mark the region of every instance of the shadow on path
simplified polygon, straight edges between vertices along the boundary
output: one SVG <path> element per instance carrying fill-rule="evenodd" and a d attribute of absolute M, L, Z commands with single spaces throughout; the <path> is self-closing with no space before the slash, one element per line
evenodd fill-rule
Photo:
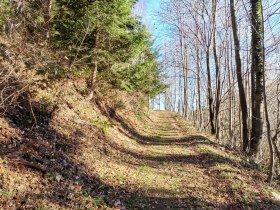
<path fill-rule="evenodd" d="M 160 210 L 175 209 L 236 209 L 235 207 L 242 204 L 232 204 L 224 206 L 206 201 L 202 198 L 192 197 L 172 198 L 168 197 L 157 197 L 149 196 L 144 192 L 113 186 L 104 183 L 96 174 L 90 174 L 86 165 L 75 161 L 74 156 L 79 154 L 79 148 L 81 143 L 78 139 L 82 137 L 83 133 L 82 128 L 75 128 L 69 138 L 50 126 L 53 114 L 51 110 L 34 107 L 33 113 L 27 108 L 23 104 L 12 108 L 7 113 L 5 117 L 10 124 L 21 131 L 21 138 L 14 141 L 12 144 L 1 145 L 0 150 L 0 157 L 8 160 L 7 163 L 10 167 L 20 171 L 24 168 L 40 174 L 44 183 L 41 192 L 37 193 L 30 189 L 23 194 L 16 195 L 15 198 L 18 204 L 17 208 L 24 209 L 31 205 L 27 200 L 38 200 L 43 198 L 48 200 L 48 202 L 57 204 L 63 209 L 67 208 L 76 209 L 86 209 L 86 205 L 81 207 L 81 201 L 76 200 L 75 193 L 69 186 L 81 186 L 81 193 L 87 193 L 94 197 L 102 198 L 109 206 L 114 207 L 115 202 L 119 200 L 129 209 L 156 209 Z M 125 156 L 129 155 L 136 159 L 155 162 L 159 164 L 166 162 L 193 164 L 199 167 L 209 167 L 221 163 L 225 163 L 235 165 L 239 164 L 230 159 L 211 153 L 204 153 L 197 155 L 174 155 L 154 156 L 139 154 L 121 147 L 114 143 L 99 132 L 90 127 L 88 127 L 96 137 L 92 139 L 92 145 L 101 143 L 108 144 L 112 148 L 121 152 Z M 108 114 L 119 122 L 124 130 L 128 132 L 128 137 L 135 140 L 139 143 L 145 145 L 176 145 L 189 146 L 199 144 L 212 144 L 208 139 L 202 136 L 193 136 L 180 139 L 160 139 L 157 137 L 148 137 L 140 134 L 120 116 L 116 116 L 115 112 L 111 110 Z M 48 174 L 55 176 L 58 174 L 63 177 L 60 181 L 47 179 Z M 34 123 L 33 114 L 37 117 L 37 127 L 32 127 Z M 247 204 L 253 207 L 258 204 Z M 20 160 L 16 164 L 14 160 Z M 265 201 L 261 203 L 264 205 Z"/>
<path fill-rule="evenodd" d="M 0 157 L 4 159 L 8 167 L 19 172 L 28 170 L 41 176 L 41 186 L 35 186 L 40 188 L 40 190 L 28 189 L 14 196 L 15 209 L 29 209 L 29 207 L 35 205 L 35 202 L 42 199 L 54 204 L 58 205 L 63 209 L 67 208 L 76 209 L 83 209 L 93 201 L 83 201 L 79 200 L 80 193 L 91 195 L 94 199 L 95 197 L 102 198 L 109 205 L 113 207 L 116 200 L 121 200 L 126 204 L 131 195 L 138 192 L 130 193 L 125 189 L 108 185 L 102 181 L 97 175 L 89 173 L 87 166 L 82 163 L 75 161 L 74 156 L 79 154 L 79 148 L 81 143 L 78 139 L 83 136 L 83 129 L 76 127 L 70 135 L 66 136 L 50 126 L 52 120 L 53 112 L 47 109 L 34 105 L 32 111 L 22 99 L 17 106 L 9 108 L 4 116 L 11 126 L 19 130 L 20 135 L 15 139 L 8 141 L 0 146 Z M 85 128 L 90 130 L 97 136 L 104 138 L 101 133 L 92 127 Z M 76 191 L 72 186 L 80 188 L 80 191 Z M 33 115 L 36 115 L 36 127 L 35 123 Z M 92 143 L 94 146 L 94 142 L 96 138 L 92 138 Z M 0 186 L 2 184 L 0 179 Z"/>

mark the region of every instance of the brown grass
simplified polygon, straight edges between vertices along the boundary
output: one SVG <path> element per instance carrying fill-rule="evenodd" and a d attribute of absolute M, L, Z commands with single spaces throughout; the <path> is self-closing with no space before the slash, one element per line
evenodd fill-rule
<path fill-rule="evenodd" d="M 254 176 L 260 172 L 245 169 L 240 158 L 231 151 L 214 143 L 176 114 L 168 112 L 151 112 L 141 120 L 137 120 L 132 112 L 125 110 L 117 111 L 100 97 L 94 102 L 85 100 L 84 96 L 78 93 L 73 86 L 69 85 L 59 96 L 55 96 L 50 89 L 40 90 L 32 100 L 33 110 L 36 117 L 36 124 L 29 108 L 22 105 L 14 107 L 0 119 L 0 137 L 1 141 L 0 156 L 0 205 L 2 209 L 126 209 L 277 209 L 270 201 L 270 190 L 266 185 L 262 176 Z M 37 105 L 47 103 L 47 107 Z"/>

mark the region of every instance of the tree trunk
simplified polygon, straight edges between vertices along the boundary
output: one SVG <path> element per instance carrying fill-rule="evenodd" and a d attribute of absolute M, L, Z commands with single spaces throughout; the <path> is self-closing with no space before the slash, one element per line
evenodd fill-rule
<path fill-rule="evenodd" d="M 249 144 L 249 138 L 248 136 L 249 134 L 247 122 L 248 118 L 248 114 L 246 96 L 243 83 L 242 72 L 240 54 L 240 45 L 238 35 L 238 31 L 236 21 L 234 0 L 230 0 L 230 4 L 231 18 L 234 41 L 236 67 L 237 83 L 238 81 L 239 95 L 240 103 L 242 115 L 242 140 L 243 146 L 242 148 L 244 152 L 246 152 L 248 148 Z"/>
<path fill-rule="evenodd" d="M 93 67 L 91 73 L 89 84 L 90 93 L 88 97 L 88 99 L 92 99 L 93 98 L 96 85 L 96 81 L 98 69 L 97 55 L 94 59 L 96 59 L 93 62 Z M 98 49 L 99 47 L 99 33 L 97 29 L 95 37 L 94 49 Z"/>
<path fill-rule="evenodd" d="M 184 94 L 183 107 L 183 116 L 188 117 L 188 60 L 187 56 L 188 54 L 185 48 L 185 45 L 188 43 L 184 43 L 187 41 L 185 36 L 182 22 L 182 18 L 180 9 L 180 0 L 178 5 L 177 12 L 178 18 L 179 32 L 180 48 L 181 58 L 182 68 L 184 80 L 184 89 L 183 96 Z M 180 80 L 181 82 L 181 79 Z"/>
<path fill-rule="evenodd" d="M 188 118 L 188 69 L 187 58 L 185 59 L 186 61 L 186 65 L 184 69 L 184 108 L 183 106 L 184 110 L 184 117 Z"/>
<path fill-rule="evenodd" d="M 220 130 L 219 126 L 220 102 L 221 89 L 220 70 L 219 61 L 217 53 L 216 38 L 216 16 L 217 4 L 216 0 L 212 0 L 213 11 L 213 52 L 215 65 L 216 87 L 216 92 L 215 111 L 215 123 L 216 135 L 216 139 L 218 139 L 220 138 L 219 134 Z"/>
<path fill-rule="evenodd" d="M 272 140 L 274 147 L 275 152 L 278 158 L 279 164 L 280 162 L 280 154 L 277 144 L 278 146 L 278 140 L 277 142 L 278 136 L 280 133 L 280 95 L 279 97 L 280 93 L 279 91 L 280 89 L 280 83 L 278 83 L 277 88 L 277 105 L 276 124 L 274 134 L 272 138 Z"/>
<path fill-rule="evenodd" d="M 268 182 L 271 183 L 273 179 L 274 171 L 274 164 L 275 166 L 274 157 L 274 153 L 273 142 L 271 134 L 271 128 L 268 111 L 267 97 L 266 94 L 266 88 L 265 69 L 265 55 L 264 36 L 264 29 L 262 26 L 262 34 L 263 42 L 262 40 L 263 58 L 263 89 L 264 107 L 265 114 L 267 133 L 267 138 L 269 146 L 270 156 L 270 167 L 268 179 Z M 263 13 L 262 15 L 262 21 L 263 19 Z"/>
<path fill-rule="evenodd" d="M 269 146 L 270 156 L 270 167 L 268 179 L 268 182 L 271 183 L 273 178 L 274 170 L 274 151 L 272 139 L 271 134 L 271 127 L 268 112 L 267 99 L 266 95 L 265 80 L 265 76 L 263 73 L 263 79 L 264 87 L 263 85 L 264 105 L 265 117 L 266 121 L 267 133 L 267 138 Z"/>
<path fill-rule="evenodd" d="M 200 128 L 204 127 L 202 126 L 203 122 L 202 112 L 201 99 L 201 89 L 200 72 L 200 63 L 199 48 L 197 38 L 196 41 L 196 48 L 195 46 L 196 52 L 196 70 L 197 84 L 198 104 L 198 121 L 200 125 Z"/>
<path fill-rule="evenodd" d="M 202 105 L 201 107 L 201 86 L 200 69 L 200 58 L 199 41 L 197 36 L 196 36 L 195 40 L 195 44 L 196 62 L 196 68 L 197 86 L 197 91 L 198 103 L 197 101 L 198 109 L 198 120 L 199 128 L 200 130 L 203 126 Z M 197 1 L 195 4 L 195 8 L 196 12 L 195 13 L 195 18 L 197 22 Z M 195 31 L 197 35 L 199 33 L 198 24 L 196 24 Z"/>
<path fill-rule="evenodd" d="M 229 95 L 228 97 L 229 101 L 228 105 L 229 115 L 229 120 L 228 118 L 229 124 L 229 138 L 230 146 L 233 147 L 233 114 L 232 110 L 233 105 L 232 100 L 233 99 L 232 94 L 232 88 L 231 75 L 230 58 L 230 53 L 228 39 L 228 35 L 227 33 L 226 42 L 226 50 L 225 63 L 227 70 L 227 79 Z"/>
<path fill-rule="evenodd" d="M 255 84 L 255 88 L 252 84 L 252 95 L 253 99 L 252 108 L 252 128 L 250 148 L 250 153 L 252 157 L 257 158 L 259 153 L 262 138 L 263 128 L 263 116 L 262 112 L 263 92 L 263 70 L 264 62 L 263 57 L 264 59 L 263 52 L 263 26 L 262 11 L 262 7 L 261 0 L 251 0 L 251 5 L 252 9 L 251 13 L 252 37 L 252 62 L 251 71 Z"/>
<path fill-rule="evenodd" d="M 178 112 L 181 116 L 182 112 L 182 109 L 181 111 L 182 105 L 181 107 L 182 103 L 182 84 L 181 77 L 179 77 L 179 85 L 178 89 L 179 87 L 178 92 L 179 90 L 178 95 Z M 179 74 L 180 76 L 180 73 Z"/>
<path fill-rule="evenodd" d="M 209 113 L 209 120 L 211 132 L 212 136 L 213 135 L 216 133 L 214 121 L 214 117 L 213 102 L 212 87 L 211 82 L 211 78 L 210 61 L 210 52 L 209 47 L 208 45 L 206 51 L 206 55 L 207 73 L 207 88 L 208 96 Z"/>
<path fill-rule="evenodd" d="M 89 86 L 90 92 L 87 98 L 87 100 L 91 100 L 94 96 L 94 91 L 96 83 L 97 69 L 97 62 L 94 62 L 93 65 L 93 67 L 89 83 Z"/>
<path fill-rule="evenodd" d="M 50 24 L 51 16 L 52 6 L 53 0 L 47 0 L 43 5 L 44 17 L 43 15 L 44 19 L 44 21 L 45 27 L 44 25 L 46 32 L 46 39 L 48 40 L 50 37 Z"/>
<path fill-rule="evenodd" d="M 219 60 L 217 55 L 216 42 L 216 29 L 214 29 L 213 40 L 213 51 L 215 64 L 216 74 L 216 95 L 215 112 L 215 123 L 216 135 L 216 139 L 219 139 L 220 137 L 219 130 L 220 132 L 219 125 L 219 116 L 220 106 L 221 86 L 220 71 Z"/>

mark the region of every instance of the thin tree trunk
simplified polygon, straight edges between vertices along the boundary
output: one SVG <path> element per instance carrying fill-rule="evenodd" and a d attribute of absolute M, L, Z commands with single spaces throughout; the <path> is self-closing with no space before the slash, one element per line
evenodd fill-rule
<path fill-rule="evenodd" d="M 93 69 L 92 67 L 91 75 L 89 83 L 89 88 L 91 92 L 90 93 L 88 97 L 88 99 L 92 99 L 93 98 L 96 85 L 96 81 L 98 69 L 97 57 L 95 57 L 93 63 Z M 99 34 L 98 29 L 95 36 L 95 38 L 94 49 L 98 49 L 99 47 Z"/>
<path fill-rule="evenodd" d="M 248 118 L 248 114 L 246 96 L 243 84 L 242 71 L 240 55 L 240 45 L 238 35 L 238 31 L 236 21 L 234 0 L 230 0 L 230 7 L 232 24 L 232 28 L 234 40 L 235 50 L 236 71 L 237 81 L 238 82 L 239 94 L 240 103 L 242 115 L 242 140 L 243 146 L 242 148 L 244 152 L 246 152 L 248 148 L 249 144 L 249 139 L 248 134 L 249 134 L 247 122 Z"/>
<path fill-rule="evenodd" d="M 264 106 L 265 116 L 266 122 L 267 134 L 267 138 L 269 146 L 270 156 L 270 167 L 268 179 L 268 182 L 271 183 L 273 179 L 274 171 L 274 164 L 275 166 L 274 158 L 274 154 L 273 141 L 271 135 L 271 128 L 268 111 L 267 97 L 266 92 L 266 88 L 265 69 L 265 55 L 264 36 L 264 29 L 262 26 L 262 36 L 263 40 L 262 44 L 263 54 L 263 88 Z M 263 19 L 263 13 L 262 15 L 262 21 Z"/>
<path fill-rule="evenodd" d="M 90 92 L 87 98 L 87 100 L 91 100 L 94 96 L 94 91 L 96 83 L 97 69 L 97 62 L 93 62 L 93 66 L 90 80 L 89 82 L 90 84 L 89 86 Z"/>
<path fill-rule="evenodd" d="M 247 69 L 245 81 L 246 92 L 246 99 L 248 103 L 248 107 L 249 107 L 247 123 L 248 127 L 248 139 L 250 142 L 251 125 L 250 121 L 251 117 L 251 111 L 250 107 L 252 107 L 251 104 L 251 99 L 250 101 L 251 96 L 251 92 L 250 79 L 250 70 L 249 66 L 250 60 L 250 54 L 249 49 L 246 53 L 246 69 Z M 248 37 L 246 33 L 246 45 L 248 50 L 250 46 L 249 47 Z"/>
<path fill-rule="evenodd" d="M 181 116 L 182 113 L 182 109 L 181 111 L 182 105 L 181 107 L 182 95 L 182 82 L 180 76 L 179 79 L 179 88 L 178 92 L 179 90 L 178 97 L 178 112 Z"/>
<path fill-rule="evenodd" d="M 174 80 L 175 84 L 174 85 L 174 90 L 173 94 L 174 94 L 173 100 L 173 104 L 175 112 L 178 112 L 178 108 L 176 108 L 177 97 L 178 93 L 178 89 L 177 86 L 178 88 L 177 81 L 178 80 Z"/>
<path fill-rule="evenodd" d="M 46 39 L 48 40 L 50 37 L 50 25 L 51 15 L 53 0 L 47 0 L 45 4 L 43 4 L 43 8 L 44 14 L 43 14 L 45 27 L 46 33 Z"/>
<path fill-rule="evenodd" d="M 198 120 L 199 128 L 200 130 L 203 126 L 202 105 L 201 107 L 201 86 L 200 69 L 200 58 L 199 41 L 197 36 L 195 38 L 195 44 L 196 62 L 196 69 L 197 85 L 198 109 Z M 195 4 L 195 18 L 197 22 L 197 1 Z M 199 32 L 198 25 L 199 24 L 196 24 L 195 31 L 197 35 Z"/>
<path fill-rule="evenodd" d="M 264 107 L 266 123 L 267 131 L 267 138 L 269 146 L 270 156 L 270 167 L 268 179 L 268 182 L 271 183 L 273 178 L 274 170 L 274 153 L 273 144 L 271 136 L 271 127 L 268 113 L 268 109 L 266 93 L 265 80 L 265 76 L 263 73 L 263 82 L 264 86 L 263 87 L 264 103 Z"/>
<path fill-rule="evenodd" d="M 216 29 L 214 29 L 213 42 L 213 51 L 215 64 L 216 72 L 216 97 L 215 114 L 215 121 L 216 135 L 216 139 L 219 139 L 219 130 L 220 132 L 219 125 L 219 119 L 220 103 L 221 87 L 220 70 L 219 62 L 217 54 L 216 43 Z"/>
<path fill-rule="evenodd" d="M 216 16 L 217 4 L 216 0 L 212 0 L 213 11 L 213 52 L 215 64 L 216 84 L 216 94 L 215 113 L 215 125 L 216 135 L 216 139 L 220 139 L 219 134 L 220 130 L 219 125 L 219 119 L 220 103 L 221 87 L 220 70 L 219 61 L 217 53 L 216 38 Z"/>
<path fill-rule="evenodd" d="M 233 128 L 233 143 L 234 147 L 237 147 L 236 128 L 235 130 L 236 120 L 236 96 L 234 91 L 232 91 L 232 97 L 233 107 L 232 105 L 233 120 L 232 124 Z M 235 84 L 236 83 L 236 79 L 235 74 L 236 76 L 234 69 L 235 69 L 235 65 L 234 65 L 232 60 L 230 61 L 230 65 L 231 69 L 230 67 L 231 72 L 232 84 Z M 231 59 L 233 56 L 233 48 L 232 43 L 231 41 L 230 54 Z M 230 40 L 232 40 L 231 38 Z"/>
<path fill-rule="evenodd" d="M 232 148 L 233 145 L 233 122 L 232 103 L 233 105 L 232 101 L 233 97 L 232 96 L 232 88 L 231 83 L 232 85 L 231 78 L 230 60 L 230 53 L 228 41 L 228 35 L 227 33 L 226 44 L 226 50 L 225 63 L 227 70 L 227 80 L 229 92 L 229 97 L 228 95 L 229 100 L 229 104 L 228 102 L 229 108 L 228 106 L 229 112 L 229 141 Z"/>
<path fill-rule="evenodd" d="M 198 121 L 200 125 L 200 128 L 204 127 L 202 126 L 203 122 L 202 110 L 201 101 L 201 89 L 200 68 L 200 64 L 199 51 L 199 47 L 197 42 L 196 47 L 196 60 L 197 58 L 196 62 L 196 66 L 197 82 L 197 86 L 198 102 Z"/>
<path fill-rule="evenodd" d="M 280 93 L 279 91 L 280 89 L 280 83 L 278 83 L 277 88 L 277 110 L 276 121 L 275 132 L 272 138 L 272 140 L 276 154 L 278 158 L 279 164 L 280 162 L 280 153 L 277 145 L 278 143 L 277 138 L 278 140 L 278 136 L 280 133 L 280 95 L 279 97 Z"/>
<path fill-rule="evenodd" d="M 186 65 L 185 63 L 186 67 L 184 69 L 184 115 L 187 119 L 188 117 L 188 66 L 187 61 L 188 63 L 187 59 L 188 60 L 186 57 Z"/>
<path fill-rule="evenodd" d="M 182 23 L 182 18 L 180 10 L 180 0 L 178 5 L 177 12 L 178 17 L 179 33 L 180 46 L 181 60 L 183 73 L 184 81 L 184 93 L 183 91 L 184 97 L 184 101 L 183 111 L 182 109 L 183 116 L 188 117 L 188 78 L 188 60 L 187 56 L 188 54 L 185 48 L 186 43 L 185 36 Z"/>
<path fill-rule="evenodd" d="M 210 61 L 210 51 L 208 45 L 206 51 L 206 55 L 207 73 L 207 84 L 208 98 L 209 112 L 209 116 L 210 130 L 212 135 L 214 135 L 216 133 L 214 121 L 214 117 L 213 102 L 212 87 L 211 82 L 211 78 Z"/>

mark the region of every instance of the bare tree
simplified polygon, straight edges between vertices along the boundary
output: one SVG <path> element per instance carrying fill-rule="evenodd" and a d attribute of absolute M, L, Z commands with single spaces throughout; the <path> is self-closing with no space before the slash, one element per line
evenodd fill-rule
<path fill-rule="evenodd" d="M 241 62 L 240 53 L 240 44 L 238 36 L 238 31 L 236 22 L 235 11 L 235 5 L 234 0 L 230 0 L 230 9 L 231 15 L 232 29 L 234 40 L 235 57 L 236 67 L 237 83 L 238 81 L 239 95 L 240 103 L 242 115 L 242 133 L 243 141 L 242 139 L 243 145 L 243 151 L 246 152 L 248 148 L 249 144 L 249 138 L 248 134 L 249 134 L 247 122 L 248 122 L 248 114 L 246 97 L 243 83 L 242 72 Z"/>
<path fill-rule="evenodd" d="M 252 38 L 252 64 L 251 68 L 252 78 L 252 127 L 250 149 L 250 154 L 256 158 L 258 156 L 263 132 L 262 104 L 263 100 L 263 86 L 264 88 L 263 79 L 263 74 L 264 74 L 263 70 L 264 62 L 263 57 L 264 59 L 263 44 L 264 39 L 263 36 L 263 21 L 262 17 L 263 17 L 261 0 L 251 0 L 251 16 Z"/>

